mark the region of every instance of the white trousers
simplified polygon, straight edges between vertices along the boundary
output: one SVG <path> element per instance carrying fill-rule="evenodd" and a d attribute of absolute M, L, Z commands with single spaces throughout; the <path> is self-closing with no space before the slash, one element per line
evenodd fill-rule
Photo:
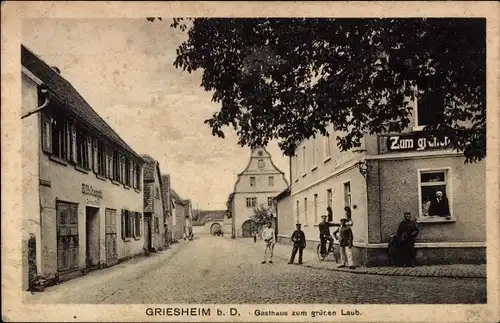
<path fill-rule="evenodd" d="M 271 262 L 272 260 L 275 243 L 273 242 L 269 242 L 271 243 L 266 243 L 266 246 L 264 254 L 264 261 L 267 261 L 268 257 Z"/>
<path fill-rule="evenodd" d="M 353 260 L 352 257 L 352 252 L 351 248 L 347 247 L 340 247 L 341 265 L 348 266 L 354 266 Z"/>

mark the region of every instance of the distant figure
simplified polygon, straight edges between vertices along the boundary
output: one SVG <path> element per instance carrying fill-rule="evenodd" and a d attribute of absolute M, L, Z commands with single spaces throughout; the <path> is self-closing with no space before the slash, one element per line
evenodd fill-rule
<path fill-rule="evenodd" d="M 404 212 L 404 220 L 399 224 L 398 229 L 396 236 L 397 251 L 396 256 L 396 265 L 401 266 L 414 266 L 415 252 L 414 244 L 415 244 L 416 237 L 419 233 L 416 223 L 411 218 L 411 212 Z"/>
<path fill-rule="evenodd" d="M 306 241 L 304 232 L 301 229 L 301 224 L 297 222 L 296 226 L 296 230 L 292 233 L 291 239 L 293 243 L 293 247 L 291 257 L 289 263 L 289 264 L 293 264 L 293 263 L 298 250 L 299 253 L 298 264 L 302 264 L 303 262 L 303 250 L 306 246 Z"/>
<path fill-rule="evenodd" d="M 340 227 L 334 232 L 334 236 L 339 240 L 341 259 L 341 265 L 338 267 L 341 268 L 348 266 L 349 269 L 355 269 L 352 257 L 353 237 L 352 230 L 350 226 L 346 225 L 347 221 L 346 217 L 340 220 Z M 336 235 L 339 234 L 339 236 Z"/>
<path fill-rule="evenodd" d="M 451 216 L 449 208 L 449 203 L 447 197 L 443 196 L 443 194 L 441 191 L 437 191 L 435 199 L 431 200 L 430 206 L 429 209 L 429 215 L 432 216 L 449 217 Z"/>
<path fill-rule="evenodd" d="M 257 241 L 257 232 L 254 232 L 253 237 L 254 243 L 258 242 Z"/>
<path fill-rule="evenodd" d="M 273 263 L 272 258 L 273 258 L 273 254 L 275 243 L 275 234 L 274 230 L 271 226 L 271 222 L 267 222 L 267 227 L 263 229 L 262 234 L 262 238 L 263 238 L 266 245 L 264 255 L 264 261 L 262 261 L 262 264 L 265 264 L 267 260 L 269 253 L 269 263 Z"/>

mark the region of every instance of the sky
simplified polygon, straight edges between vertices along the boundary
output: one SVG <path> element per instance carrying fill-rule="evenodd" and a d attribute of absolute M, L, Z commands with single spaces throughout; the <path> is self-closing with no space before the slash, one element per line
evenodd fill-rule
<path fill-rule="evenodd" d="M 250 149 L 237 145 L 237 136 L 231 128 L 225 128 L 226 139 L 211 136 L 211 129 L 203 122 L 220 109 L 220 104 L 211 102 L 212 94 L 200 87 L 202 70 L 190 74 L 174 67 L 176 49 L 187 36 L 179 30 L 170 27 L 171 20 L 149 22 L 145 19 L 37 19 L 23 21 L 22 42 L 51 66 L 57 66 L 61 71 L 61 75 L 71 83 L 102 118 L 138 153 L 150 155 L 160 163 L 161 173 L 170 174 L 173 188 L 183 199 L 191 199 L 194 208 L 210 210 L 225 209 L 225 203 L 232 190 L 238 174 L 244 170 L 250 156 Z M 288 158 L 284 157 L 275 141 L 266 146 L 276 166 L 289 177 Z"/>

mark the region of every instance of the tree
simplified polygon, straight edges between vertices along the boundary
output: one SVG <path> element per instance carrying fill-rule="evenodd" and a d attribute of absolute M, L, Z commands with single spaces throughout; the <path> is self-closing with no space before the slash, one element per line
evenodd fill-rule
<path fill-rule="evenodd" d="M 267 208 L 262 205 L 254 209 L 254 212 L 250 218 L 252 220 L 260 227 L 271 221 L 272 221 L 272 215 Z"/>
<path fill-rule="evenodd" d="M 187 33 L 188 39 L 178 47 L 174 66 L 190 72 L 203 69 L 201 84 L 206 91 L 213 91 L 212 100 L 221 104 L 221 109 L 206 121 L 215 136 L 224 137 L 223 127 L 234 127 L 241 146 L 265 146 L 270 140 L 277 139 L 284 155 L 293 156 L 297 143 L 318 134 L 327 135 L 326 127 L 332 123 L 334 130 L 343 134 L 336 137 L 339 148 L 344 151 L 359 146 L 364 135 L 403 131 L 409 125 L 412 115 L 410 100 L 426 98 L 434 108 L 429 123 L 424 130 L 429 138 L 448 136 L 450 147 L 464 153 L 466 162 L 482 160 L 486 155 L 486 56 L 485 19 L 438 18 L 434 19 L 309 19 L 259 19 L 222 19 L 204 18 L 188 19 L 176 18 L 171 26 Z"/>
<path fill-rule="evenodd" d="M 230 193 L 226 202 L 226 205 L 227 217 L 230 218 L 232 217 L 232 209 L 233 193 Z"/>

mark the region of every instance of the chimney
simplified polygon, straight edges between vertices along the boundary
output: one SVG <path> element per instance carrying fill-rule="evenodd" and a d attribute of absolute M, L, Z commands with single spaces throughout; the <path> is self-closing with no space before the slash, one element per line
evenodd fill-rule
<path fill-rule="evenodd" d="M 51 68 L 59 74 L 61 74 L 61 70 L 56 66 L 51 66 Z"/>

